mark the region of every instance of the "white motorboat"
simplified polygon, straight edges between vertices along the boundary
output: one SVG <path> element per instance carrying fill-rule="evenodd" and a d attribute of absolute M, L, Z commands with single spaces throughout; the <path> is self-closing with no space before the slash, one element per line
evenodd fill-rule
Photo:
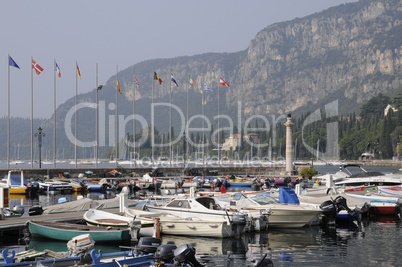
<path fill-rule="evenodd" d="M 269 196 L 268 193 L 263 191 L 264 192 L 259 192 L 239 193 L 235 198 L 231 197 L 220 197 L 218 202 L 227 207 L 234 209 L 243 210 L 270 210 L 269 221 L 269 227 L 280 228 L 299 228 L 309 224 L 311 221 L 315 220 L 317 216 L 321 215 L 322 211 L 318 208 L 309 206 L 304 206 L 293 204 L 284 204 Z"/>
<path fill-rule="evenodd" d="M 153 219 L 143 218 L 139 219 L 131 218 L 119 215 L 104 211 L 92 209 L 90 209 L 82 216 L 88 225 L 107 227 L 130 227 L 134 224 L 139 223 L 140 227 L 139 236 L 153 236 L 155 233 L 154 225 L 155 221 Z"/>
<path fill-rule="evenodd" d="M 178 197 L 162 205 L 147 203 L 144 207 L 147 211 L 164 214 L 169 214 L 183 218 L 193 218 L 194 221 L 199 219 L 210 222 L 215 222 L 223 219 L 225 223 L 222 228 L 222 237 L 228 237 L 239 236 L 246 226 L 247 222 L 246 215 L 236 212 L 225 210 L 218 205 L 213 197 L 202 196 L 200 197 Z"/>
<path fill-rule="evenodd" d="M 218 218 L 215 220 L 203 220 L 197 217 L 193 217 L 183 218 L 168 214 L 154 213 L 147 211 L 126 208 L 124 215 L 128 217 L 140 219 L 144 218 L 149 219 L 155 220 L 161 234 L 172 235 L 188 236 L 207 237 L 216 237 L 220 238 L 227 237 L 228 230 L 226 228 L 230 227 L 226 219 L 222 218 Z"/>
<path fill-rule="evenodd" d="M 355 164 L 350 164 L 348 165 L 343 165 L 343 171 L 348 171 L 349 175 L 343 178 L 335 180 L 334 181 L 335 186 L 359 186 L 364 185 L 369 186 L 367 185 L 386 186 L 396 186 L 402 184 L 402 180 L 400 176 L 396 175 L 387 175 L 381 172 L 373 171 L 367 171 L 359 165 Z M 352 174 L 347 168 L 354 167 L 359 169 L 360 171 L 357 173 Z"/>

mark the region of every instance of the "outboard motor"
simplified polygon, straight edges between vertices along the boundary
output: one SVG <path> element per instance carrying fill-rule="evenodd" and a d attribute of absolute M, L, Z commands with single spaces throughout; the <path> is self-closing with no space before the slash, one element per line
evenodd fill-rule
<path fill-rule="evenodd" d="M 240 236 L 247 223 L 246 219 L 246 215 L 244 214 L 234 214 L 232 217 L 232 228 L 234 228 L 233 231 L 236 237 Z"/>
<path fill-rule="evenodd" d="M 269 188 L 273 187 L 275 186 L 275 182 L 274 178 L 270 177 L 269 177 L 265 179 L 265 183 L 268 189 Z"/>
<path fill-rule="evenodd" d="M 20 205 L 15 205 L 10 211 L 11 214 L 16 215 L 20 215 L 22 216 L 24 214 L 25 210 L 24 206 Z"/>
<path fill-rule="evenodd" d="M 29 209 L 29 216 L 37 215 L 41 215 L 43 213 L 43 209 L 42 206 L 38 205 L 36 206 L 34 206 Z"/>
<path fill-rule="evenodd" d="M 174 252 L 177 248 L 177 246 L 173 244 L 166 244 L 158 247 L 156 253 L 155 251 L 154 259 L 157 260 L 162 261 L 166 263 L 171 263 L 175 257 Z"/>
<path fill-rule="evenodd" d="M 174 252 L 174 262 L 175 266 L 185 266 L 185 264 L 186 264 L 193 267 L 202 267 L 203 265 L 199 263 L 195 257 L 196 249 L 190 245 L 186 244 L 184 244 L 177 248 Z"/>
<path fill-rule="evenodd" d="M 335 202 L 331 200 L 327 200 L 320 205 L 320 209 L 321 209 L 324 216 L 323 221 L 327 224 L 331 225 L 335 225 L 336 217 L 338 211 L 334 203 Z"/>
<path fill-rule="evenodd" d="M 256 177 L 253 181 L 252 186 L 251 184 L 251 188 L 253 191 L 257 191 L 261 190 L 261 185 Z"/>
<path fill-rule="evenodd" d="M 399 212 L 395 215 L 399 216 L 399 219 L 402 219 L 402 198 L 398 198 L 397 203 L 396 201 L 397 208 L 397 212 Z"/>
<path fill-rule="evenodd" d="M 265 257 L 267 256 L 266 254 L 263 258 L 259 258 L 255 260 L 254 261 L 254 265 L 252 266 L 265 267 L 273 267 L 274 265 L 272 260 L 268 258 Z"/>
<path fill-rule="evenodd" d="M 139 252 L 146 253 L 155 253 L 160 245 L 161 244 L 161 240 L 160 238 L 146 237 L 141 237 L 138 244 L 138 248 Z"/>

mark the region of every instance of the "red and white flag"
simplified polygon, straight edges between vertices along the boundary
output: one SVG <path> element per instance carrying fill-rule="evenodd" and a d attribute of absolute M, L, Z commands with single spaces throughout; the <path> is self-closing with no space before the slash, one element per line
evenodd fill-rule
<path fill-rule="evenodd" d="M 35 69 L 37 75 L 39 75 L 44 69 L 39 65 L 32 59 L 32 68 Z"/>
<path fill-rule="evenodd" d="M 220 79 L 220 85 L 223 86 L 230 87 L 230 85 L 225 81 L 221 78 Z"/>

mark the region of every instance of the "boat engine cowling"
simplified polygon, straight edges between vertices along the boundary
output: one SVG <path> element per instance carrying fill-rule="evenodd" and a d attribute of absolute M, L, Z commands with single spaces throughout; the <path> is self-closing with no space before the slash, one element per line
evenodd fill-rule
<path fill-rule="evenodd" d="M 175 257 L 174 252 L 177 248 L 177 246 L 173 244 L 166 244 L 158 247 L 156 253 L 155 251 L 154 259 L 168 263 L 172 262 L 174 258 Z"/>
<path fill-rule="evenodd" d="M 161 240 L 160 238 L 146 237 L 141 237 L 138 243 L 138 248 L 139 252 L 148 253 L 154 253 L 158 250 L 157 249 L 161 244 Z"/>
<path fill-rule="evenodd" d="M 234 214 L 232 217 L 232 227 L 234 227 L 233 231 L 235 236 L 240 236 L 247 223 L 247 219 L 245 214 Z"/>
<path fill-rule="evenodd" d="M 37 205 L 35 206 L 34 206 L 30 208 L 29 209 L 29 216 L 37 215 L 41 215 L 43 213 L 43 209 L 42 206 L 38 205 Z"/>
<path fill-rule="evenodd" d="M 12 206 L 14 207 L 10 210 L 12 214 L 17 215 L 23 215 L 25 211 L 25 210 L 24 206 L 20 205 L 14 205 L 16 206 Z"/>
<path fill-rule="evenodd" d="M 195 248 L 190 245 L 186 244 L 179 246 L 174 252 L 174 264 L 180 266 L 184 266 L 182 265 L 186 264 L 193 267 L 199 267 L 204 266 L 200 263 L 199 263 L 195 257 L 196 252 Z"/>
<path fill-rule="evenodd" d="M 336 217 L 337 213 L 337 209 L 333 201 L 331 200 L 327 200 L 320 205 L 320 209 L 321 209 L 324 216 L 324 219 L 326 223 L 331 224 L 335 224 Z"/>

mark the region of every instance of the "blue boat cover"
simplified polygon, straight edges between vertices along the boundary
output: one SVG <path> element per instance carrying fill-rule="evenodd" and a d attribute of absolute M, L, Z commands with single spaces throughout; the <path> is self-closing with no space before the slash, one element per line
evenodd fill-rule
<path fill-rule="evenodd" d="M 292 188 L 286 187 L 281 187 L 279 190 L 279 201 L 283 203 L 290 204 L 300 204 L 299 200 L 295 192 Z"/>
<path fill-rule="evenodd" d="M 11 185 L 20 185 L 21 183 L 21 176 L 19 175 L 15 175 L 11 174 L 10 177 L 10 181 Z M 28 179 L 27 181 L 24 177 L 23 181 L 25 186 L 28 184 Z M 5 175 L 5 179 L 7 179 L 8 175 Z"/>

